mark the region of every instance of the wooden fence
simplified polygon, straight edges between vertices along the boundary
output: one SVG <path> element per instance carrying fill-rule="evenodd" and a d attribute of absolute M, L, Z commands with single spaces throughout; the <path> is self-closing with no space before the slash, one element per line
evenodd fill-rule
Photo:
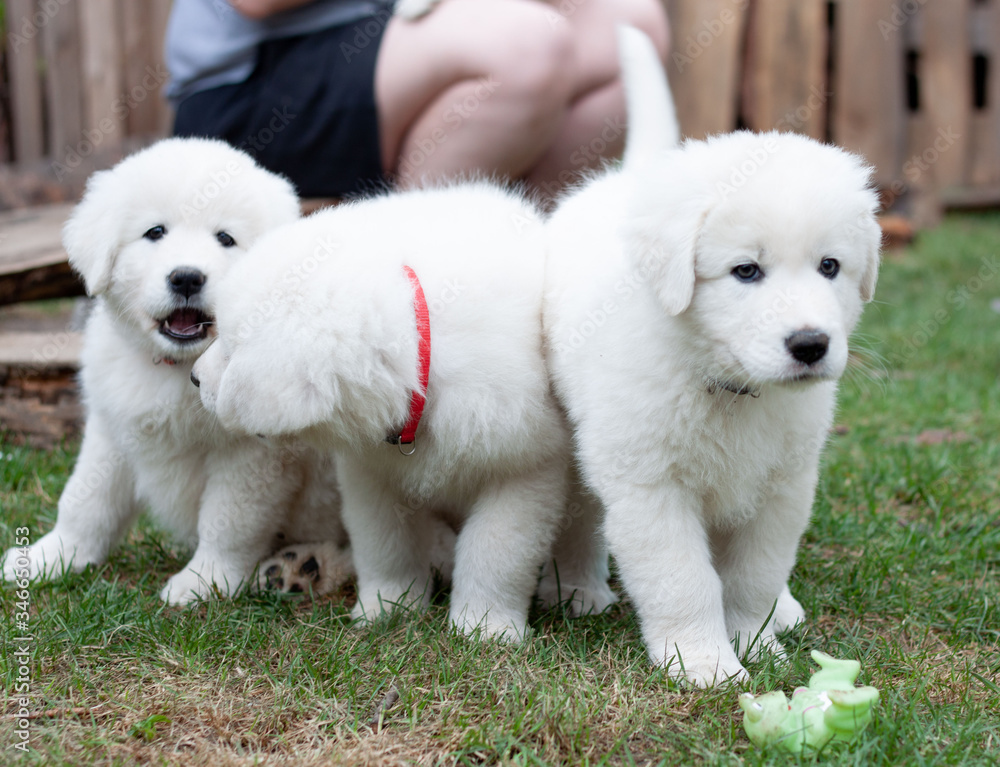
<path fill-rule="evenodd" d="M 739 127 L 793 130 L 861 152 L 875 165 L 887 205 L 901 205 L 921 223 L 932 223 L 942 202 L 953 205 L 1000 205 L 1000 0 L 670 0 L 666 0 L 673 26 L 673 53 L 668 69 L 685 135 L 698 137 Z"/>
<path fill-rule="evenodd" d="M 16 162 L 20 167 L 31 167 L 43 161 L 57 183 L 80 167 L 90 167 L 101 157 L 113 161 L 132 136 L 147 140 L 167 133 L 171 116 L 161 93 L 168 76 L 163 63 L 163 35 L 170 4 L 169 0 L 6 0 L 0 91 L 5 97 L 0 112 L 0 163 Z"/>
<path fill-rule="evenodd" d="M 874 163 L 888 203 L 906 202 L 918 219 L 931 220 L 941 200 L 955 204 L 1000 204 L 1000 0 L 666 0 L 673 27 L 673 49 L 668 68 L 685 134 L 694 137 L 739 128 L 796 130 L 861 152 Z M 170 117 L 161 93 L 166 74 L 162 61 L 162 41 L 170 0 L 6 0 L 6 27 L 0 71 L 0 162 L 27 164 L 43 161 L 56 177 L 88 153 L 101 157 L 130 141 L 166 134 Z"/>

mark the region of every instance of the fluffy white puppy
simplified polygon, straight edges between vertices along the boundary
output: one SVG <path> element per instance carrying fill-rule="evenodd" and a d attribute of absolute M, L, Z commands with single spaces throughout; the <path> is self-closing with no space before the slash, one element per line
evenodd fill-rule
<path fill-rule="evenodd" d="M 550 222 L 545 321 L 550 364 L 557 393 L 569 412 L 585 479 L 606 507 L 605 531 L 625 586 L 637 608 L 650 659 L 699 685 L 747 675 L 732 644 L 745 653 L 753 640 L 775 647 L 774 632 L 803 618 L 802 609 L 784 587 L 812 507 L 820 452 L 832 419 L 837 381 L 848 361 L 848 337 L 876 286 L 880 237 L 869 170 L 859 157 L 796 135 L 739 133 L 686 143 L 674 150 L 673 114 L 663 73 L 649 42 L 636 30 L 623 30 L 621 41 L 631 129 L 623 168 L 592 179 L 560 203 Z"/>
<path fill-rule="evenodd" d="M 251 575 L 258 560 L 293 540 L 342 540 L 331 460 L 301 446 L 267 447 L 260 440 L 229 434 L 205 411 L 189 379 L 193 362 L 215 338 L 214 305 L 225 275 L 265 231 L 298 218 L 298 200 L 289 182 L 257 166 L 249 156 L 217 141 L 170 138 L 90 177 L 84 197 L 65 227 L 64 242 L 72 265 L 82 276 L 89 294 L 98 297 L 85 331 L 80 380 L 87 413 L 81 452 L 60 501 L 55 528 L 28 549 L 10 549 L 3 563 L 4 578 L 21 580 L 103 562 L 143 507 L 195 552 L 187 566 L 169 579 L 160 596 L 171 603 L 184 603 L 217 590 L 230 595 Z"/>
<path fill-rule="evenodd" d="M 233 270 L 218 299 L 220 338 L 194 366 L 204 404 L 227 427 L 276 439 L 292 434 L 336 453 L 344 523 L 350 535 L 358 581 L 357 617 L 374 617 L 402 602 L 428 599 L 432 567 L 454 567 L 450 617 L 461 629 L 514 638 L 524 635 L 530 599 L 555 534 L 565 520 L 569 433 L 551 392 L 542 354 L 541 306 L 544 259 L 541 224 L 536 211 L 520 198 L 485 182 L 445 188 L 413 191 L 342 205 L 267 234 Z M 613 599 L 599 566 L 583 571 L 557 573 L 564 596 L 575 590 L 578 610 L 602 609 Z M 407 426 L 416 426 L 415 443 L 394 445 Z M 557 574 L 550 569 L 543 594 L 554 595 Z M 457 540 L 442 518 L 458 527 Z"/>

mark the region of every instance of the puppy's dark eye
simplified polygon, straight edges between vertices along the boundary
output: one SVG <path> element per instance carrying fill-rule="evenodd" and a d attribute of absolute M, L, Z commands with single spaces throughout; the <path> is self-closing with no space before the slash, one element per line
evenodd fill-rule
<path fill-rule="evenodd" d="M 228 233 L 224 231 L 219 231 L 216 235 L 216 239 L 223 247 L 227 248 L 234 247 L 236 243 L 235 239 Z"/>
<path fill-rule="evenodd" d="M 167 233 L 166 227 L 162 225 L 156 225 L 147 230 L 143 235 L 144 238 L 153 241 L 161 240 Z"/>
<path fill-rule="evenodd" d="M 732 270 L 732 275 L 742 282 L 749 283 L 757 281 L 763 278 L 764 274 L 758 264 L 754 263 L 747 263 L 739 265 Z"/>
<path fill-rule="evenodd" d="M 839 272 L 840 264 L 836 259 L 830 258 L 826 258 L 821 261 L 819 268 L 820 275 L 821 274 L 829 279 L 833 279 Z"/>

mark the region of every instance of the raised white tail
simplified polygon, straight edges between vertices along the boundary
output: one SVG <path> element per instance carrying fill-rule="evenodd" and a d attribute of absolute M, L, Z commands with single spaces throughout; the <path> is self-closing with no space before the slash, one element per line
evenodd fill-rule
<path fill-rule="evenodd" d="M 680 142 L 680 131 L 673 99 L 665 72 L 656 49 L 647 35 L 634 27 L 622 25 L 618 29 L 619 58 L 626 97 L 627 117 L 627 135 L 623 161 L 624 168 L 635 167 L 657 152 L 675 147 Z"/>

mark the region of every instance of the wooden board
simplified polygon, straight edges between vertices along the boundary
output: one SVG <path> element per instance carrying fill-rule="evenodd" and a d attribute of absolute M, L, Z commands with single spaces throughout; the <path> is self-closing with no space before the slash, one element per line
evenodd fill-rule
<path fill-rule="evenodd" d="M 134 135 L 159 135 L 169 130 L 169 121 L 166 117 L 167 107 L 162 90 L 166 84 L 166 71 L 163 65 L 164 57 L 163 49 L 166 24 L 165 3 L 161 0 L 150 0 L 140 3 L 129 0 L 121 0 L 125 68 L 124 79 L 128 108 L 128 131 Z"/>
<path fill-rule="evenodd" d="M 900 181 L 903 161 L 903 140 L 906 129 L 905 106 L 903 33 L 901 29 L 893 29 L 896 0 L 839 0 L 835 5 L 834 58 L 835 77 L 831 104 L 833 140 L 848 149 L 860 153 L 876 166 L 876 182 L 885 189 Z"/>
<path fill-rule="evenodd" d="M 739 100 L 739 76 L 748 4 L 724 0 L 666 0 L 672 34 L 670 58 L 667 64 L 667 72 L 677 107 L 682 133 L 687 137 L 702 138 L 709 134 L 733 130 L 736 126 Z"/>
<path fill-rule="evenodd" d="M 54 367 L 41 371 L 14 366 L 0 365 L 0 427 L 15 444 L 27 444 L 35 447 L 48 449 L 68 438 L 78 435 L 82 426 L 84 411 L 79 398 L 75 367 L 59 368 Z"/>
<path fill-rule="evenodd" d="M 82 333 L 68 331 L 59 333 L 41 332 L 8 332 L 0 333 L 0 366 L 12 366 L 27 370 L 41 370 L 53 368 L 78 368 L 82 342 Z"/>
<path fill-rule="evenodd" d="M 58 204 L 5 212 L 0 212 L 0 306 L 25 301 L 77 296 L 84 294 L 84 286 L 67 262 L 67 257 L 61 242 L 62 228 L 74 206 L 70 204 Z M 303 216 L 322 208 L 337 204 L 339 200 L 331 198 L 309 198 L 301 201 Z"/>
<path fill-rule="evenodd" d="M 46 63 L 46 102 L 48 113 L 49 154 L 56 160 L 66 163 L 78 152 L 87 153 L 83 131 L 81 59 L 78 8 L 76 2 L 63 5 L 55 4 L 56 9 L 42 29 L 43 47 Z"/>
<path fill-rule="evenodd" d="M 826 68 L 828 45 L 826 0 L 756 0 L 749 23 L 746 61 L 744 69 L 743 117 L 749 128 L 760 131 L 773 129 L 798 132 L 821 140 L 826 138 L 826 114 L 829 97 Z"/>
<path fill-rule="evenodd" d="M 922 165 L 917 166 L 929 176 L 926 184 L 938 191 L 963 184 L 967 175 L 970 140 L 970 120 L 972 104 L 972 77 L 969 26 L 969 3 L 963 2 L 927 3 L 919 9 L 921 32 L 918 69 L 920 92 L 920 107 L 914 145 L 910 146 L 906 156 L 920 156 Z"/>
<path fill-rule="evenodd" d="M 0 306 L 23 301 L 82 295 L 84 291 L 81 283 L 66 261 L 66 255 L 61 243 L 62 226 L 72 209 L 73 205 L 54 205 L 0 213 Z"/>
<path fill-rule="evenodd" d="M 112 147 L 121 144 L 125 127 L 120 113 L 121 95 L 123 90 L 122 59 L 116 0 L 79 0 L 79 9 L 81 32 L 81 48 L 84 92 L 85 126 L 103 147 Z"/>
<path fill-rule="evenodd" d="M 22 162 L 32 162 L 40 160 L 44 153 L 44 131 L 42 107 L 42 87 L 38 64 L 40 60 L 40 31 L 34 22 L 34 3 L 30 0 L 6 0 L 8 34 L 5 39 L 8 66 L 10 71 L 10 90 L 12 113 L 12 130 L 15 158 Z"/>
<path fill-rule="evenodd" d="M 973 111 L 970 123 L 971 143 L 969 149 L 970 161 L 969 182 L 976 187 L 992 187 L 995 193 L 1000 184 L 1000 0 L 989 0 L 974 4 L 970 18 L 973 52 L 986 55 L 988 64 L 986 102 L 985 109 Z M 993 204 L 1000 204 L 999 198 Z"/>

